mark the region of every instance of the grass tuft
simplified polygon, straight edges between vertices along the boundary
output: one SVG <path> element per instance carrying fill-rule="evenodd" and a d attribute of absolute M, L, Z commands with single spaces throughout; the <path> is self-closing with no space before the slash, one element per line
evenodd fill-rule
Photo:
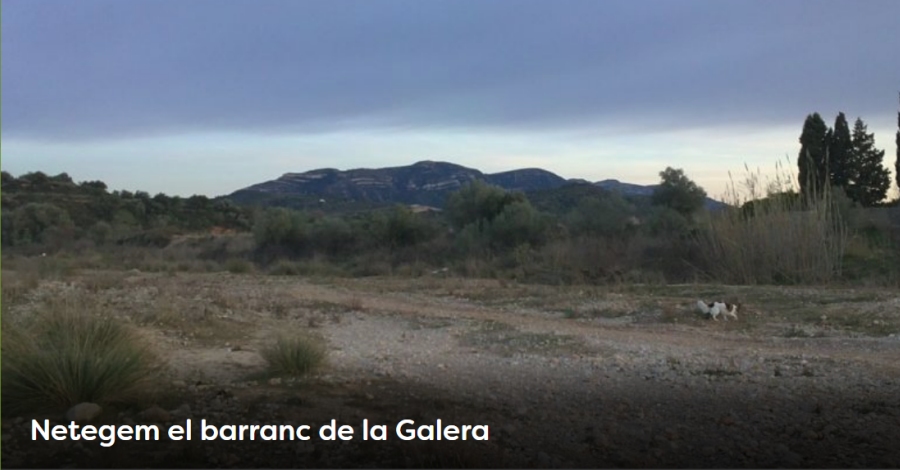
<path fill-rule="evenodd" d="M 2 382 L 3 407 L 13 413 L 65 408 L 84 401 L 102 403 L 121 403 L 140 398 L 157 375 L 160 364 L 155 355 L 130 329 L 112 319 L 96 317 L 77 309 L 58 307 L 41 312 L 29 325 L 14 325 L 8 322 L 4 326 Z"/>
<path fill-rule="evenodd" d="M 303 376 L 315 370 L 324 363 L 326 352 L 323 343 L 317 338 L 304 334 L 299 334 L 290 336 L 280 336 L 273 345 L 265 348 L 261 351 L 261 355 L 269 363 L 269 373 L 274 376 Z"/>

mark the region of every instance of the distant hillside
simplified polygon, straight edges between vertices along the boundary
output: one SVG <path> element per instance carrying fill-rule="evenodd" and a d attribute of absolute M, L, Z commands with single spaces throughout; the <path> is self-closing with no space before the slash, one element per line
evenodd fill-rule
<path fill-rule="evenodd" d="M 443 207 L 448 195 L 475 180 L 480 180 L 512 190 L 526 191 L 555 188 L 566 184 L 567 180 L 548 171 L 537 169 L 524 169 L 492 174 L 485 174 L 477 170 L 446 162 L 422 161 L 408 166 L 373 169 L 356 169 L 341 171 L 334 169 L 321 169 L 300 173 L 287 173 L 277 179 L 253 185 L 230 194 L 227 198 L 242 204 L 277 205 L 305 208 L 327 208 L 361 209 L 388 204 L 401 204 Z"/>
<path fill-rule="evenodd" d="M 287 173 L 278 178 L 241 189 L 225 197 L 239 204 L 291 207 L 301 209 L 318 209 L 330 212 L 361 211 L 393 204 L 417 205 L 443 207 L 449 194 L 477 179 L 507 189 L 529 193 L 552 190 L 566 186 L 590 183 L 581 179 L 566 179 L 546 170 L 533 168 L 486 174 L 478 170 L 446 162 L 422 161 L 408 166 L 368 169 L 339 170 L 331 168 L 318 169 L 301 173 Z M 605 190 L 618 192 L 625 196 L 650 197 L 655 185 L 643 186 L 609 179 L 591 184 Z M 707 208 L 715 208 L 724 206 L 719 202 L 707 198 Z"/>
<path fill-rule="evenodd" d="M 616 191 L 624 195 L 647 196 L 652 196 L 653 192 L 657 185 L 649 185 L 645 186 L 628 183 L 624 183 L 614 179 L 609 179 L 593 183 L 598 187 L 612 191 Z"/>
<path fill-rule="evenodd" d="M 651 197 L 655 189 L 659 185 L 639 185 L 630 183 L 626 183 L 613 179 L 608 179 L 594 183 L 598 187 L 608 190 L 618 192 L 623 195 L 628 196 Z M 705 207 L 709 210 L 718 210 L 723 208 L 727 205 L 720 201 L 707 197 L 705 201 Z"/>

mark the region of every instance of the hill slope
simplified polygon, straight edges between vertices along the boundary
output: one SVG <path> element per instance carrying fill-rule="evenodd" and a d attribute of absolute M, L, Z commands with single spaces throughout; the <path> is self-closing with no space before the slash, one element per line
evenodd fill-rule
<path fill-rule="evenodd" d="M 299 173 L 287 173 L 276 179 L 253 185 L 230 194 L 226 198 L 240 204 L 271 205 L 328 210 L 361 210 L 392 204 L 417 205 L 443 207 L 449 194 L 477 179 L 506 189 L 529 193 L 556 189 L 574 184 L 585 184 L 583 179 L 566 179 L 546 170 L 535 168 L 522 169 L 490 174 L 448 162 L 421 161 L 411 165 L 376 169 L 362 168 L 343 171 L 331 168 L 325 168 Z M 591 184 L 606 190 L 619 192 L 625 196 L 647 197 L 651 195 L 655 186 L 644 186 L 620 182 L 616 180 L 606 180 Z M 722 204 L 708 198 L 707 207 L 713 207 Z"/>

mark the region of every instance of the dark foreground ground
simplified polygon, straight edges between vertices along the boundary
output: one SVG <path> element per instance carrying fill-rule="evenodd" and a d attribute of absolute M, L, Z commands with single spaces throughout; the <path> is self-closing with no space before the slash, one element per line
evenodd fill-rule
<path fill-rule="evenodd" d="M 900 468 L 900 296 L 894 290 L 744 288 L 716 286 L 661 286 L 610 291 L 599 288 L 522 286 L 463 280 L 364 280 L 321 282 L 260 276 L 103 274 L 62 285 L 44 283 L 19 299 L 9 315 L 35 315 L 46 300 L 79 294 L 82 285 L 94 286 L 88 295 L 97 311 L 127 316 L 166 354 L 172 374 L 160 378 L 162 413 L 146 414 L 146 404 L 118 409 L 107 407 L 92 425 L 158 422 L 163 440 L 156 442 L 118 442 L 106 449 L 97 441 L 32 441 L 30 416 L 3 415 L 2 468 L 277 468 L 420 467 L 472 468 L 549 467 L 710 468 Z M 278 332 L 301 327 L 318 331 L 330 343 L 328 366 L 318 374 L 296 381 L 257 377 L 265 366 L 257 352 Z M 200 420 L 216 425 L 311 425 L 310 441 L 201 441 Z M 487 425 L 488 441 L 403 441 L 394 428 L 404 418 L 423 424 Z M 713 322 L 699 317 L 691 306 L 699 296 L 742 300 L 747 306 L 736 322 Z M 332 420 L 355 428 L 351 441 L 323 441 L 315 431 Z M 191 418 L 193 441 L 168 441 L 164 431 Z M 362 420 L 386 426 L 386 441 L 361 440 Z M 61 410 L 33 415 L 62 425 Z"/>

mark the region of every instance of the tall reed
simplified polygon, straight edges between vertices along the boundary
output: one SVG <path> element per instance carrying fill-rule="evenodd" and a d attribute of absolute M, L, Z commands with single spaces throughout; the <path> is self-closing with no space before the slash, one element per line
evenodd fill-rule
<path fill-rule="evenodd" d="M 828 188 L 813 188 L 805 197 L 798 193 L 795 176 L 777 161 L 774 177 L 763 177 L 759 170 L 753 174 L 745 164 L 746 174 L 740 192 L 729 172 L 730 184 L 725 198 L 730 207 L 718 213 L 711 214 L 695 239 L 704 259 L 704 265 L 713 279 L 732 284 L 816 284 L 827 283 L 840 277 L 843 257 L 849 236 L 847 224 L 838 209 L 833 192 Z"/>

